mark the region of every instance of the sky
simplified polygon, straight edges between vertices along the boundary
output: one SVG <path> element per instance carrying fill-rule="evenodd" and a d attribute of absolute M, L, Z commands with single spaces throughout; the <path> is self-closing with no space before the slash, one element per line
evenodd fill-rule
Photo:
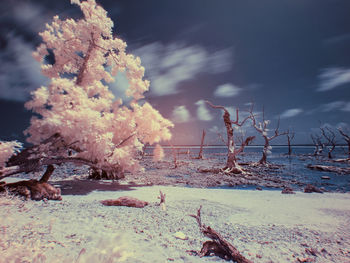
<path fill-rule="evenodd" d="M 202 129 L 207 130 L 207 144 L 223 144 L 217 133 L 225 134 L 222 111 L 206 107 L 205 100 L 224 106 L 233 114 L 238 107 L 242 119 L 253 103 L 256 115 L 271 120 L 271 136 L 280 118 L 280 131 L 290 130 L 295 132 L 294 144 L 311 144 L 310 134 L 319 132 L 319 126 L 350 128 L 350 0 L 208 0 L 97 0 L 115 23 L 114 33 L 128 44 L 127 51 L 140 57 L 146 70 L 145 77 L 151 81 L 150 91 L 145 94 L 147 100 L 167 118 L 175 123 L 172 144 L 199 144 Z M 30 92 L 49 82 L 41 75 L 38 63 L 30 55 L 42 41 L 38 35 L 56 14 L 63 18 L 79 18 L 81 13 L 78 7 L 70 4 L 70 0 L 2 0 L 0 4 L 0 118 L 1 124 L 0 139 L 24 139 L 22 132 L 27 128 L 32 114 L 24 109 L 24 102 L 30 98 Z M 123 76 L 118 75 L 112 89 L 118 95 L 125 84 Z M 248 122 L 244 129 L 245 135 L 256 135 L 255 145 L 263 142 Z M 284 136 L 271 141 L 272 144 L 287 144 Z M 345 143 L 338 136 L 337 143 Z"/>

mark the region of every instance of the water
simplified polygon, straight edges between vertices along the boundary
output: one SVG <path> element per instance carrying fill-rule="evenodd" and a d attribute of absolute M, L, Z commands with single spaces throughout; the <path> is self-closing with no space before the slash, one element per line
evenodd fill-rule
<path fill-rule="evenodd" d="M 322 156 L 313 157 L 314 147 L 310 146 L 296 146 L 292 147 L 292 155 L 288 157 L 288 147 L 284 146 L 273 146 L 272 151 L 267 160 L 273 164 L 282 165 L 282 178 L 290 181 L 295 180 L 305 184 L 309 183 L 318 187 L 322 187 L 327 190 L 332 191 L 337 191 L 346 192 L 350 191 L 350 174 L 340 174 L 329 172 L 325 172 L 314 170 L 307 168 L 307 164 L 312 164 L 342 167 L 349 167 L 349 164 L 343 163 L 330 162 L 327 156 L 327 152 L 326 148 Z M 247 146 L 243 154 L 239 155 L 239 162 L 258 162 L 262 155 L 262 146 Z M 226 160 L 227 147 L 222 146 L 208 146 L 203 148 L 203 153 L 204 157 L 214 157 L 224 164 Z M 184 146 L 174 147 L 178 159 L 188 160 L 188 154 L 194 157 L 198 156 L 199 146 L 192 146 L 190 147 Z M 347 158 L 346 152 L 346 148 L 342 147 L 336 147 L 332 154 L 333 159 L 338 159 Z M 165 155 L 171 155 L 173 150 L 169 147 L 164 147 Z M 148 151 L 149 153 L 153 150 L 149 147 Z M 322 177 L 328 177 L 331 179 L 322 179 Z M 245 186 L 249 188 L 253 186 Z"/>

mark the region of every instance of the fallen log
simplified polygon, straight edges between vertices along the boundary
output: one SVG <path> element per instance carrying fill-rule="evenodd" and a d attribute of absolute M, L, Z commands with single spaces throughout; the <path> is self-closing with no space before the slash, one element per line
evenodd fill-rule
<path fill-rule="evenodd" d="M 308 163 L 307 168 L 314 170 L 322 171 L 327 172 L 331 172 L 341 174 L 350 174 L 350 168 L 340 167 L 333 166 L 319 165 L 313 165 L 309 164 Z"/>
<path fill-rule="evenodd" d="M 129 207 L 142 208 L 148 205 L 148 202 L 144 201 L 131 197 L 126 196 L 122 196 L 117 199 L 114 199 L 102 200 L 101 203 L 106 206 L 125 206 Z"/>
<path fill-rule="evenodd" d="M 204 242 L 201 251 L 198 253 L 200 257 L 207 256 L 213 254 L 217 256 L 226 260 L 231 260 L 238 263 L 253 263 L 252 261 L 246 258 L 231 244 L 226 240 L 217 232 L 209 226 L 202 224 L 201 219 L 201 210 L 202 206 L 197 210 L 197 215 L 189 215 L 194 218 L 195 218 L 199 226 L 200 230 L 204 235 L 213 241 L 208 241 Z"/>
<path fill-rule="evenodd" d="M 314 193 L 312 192 L 319 193 L 323 193 L 323 191 L 315 186 L 314 185 L 308 184 L 304 189 L 304 193 Z"/>

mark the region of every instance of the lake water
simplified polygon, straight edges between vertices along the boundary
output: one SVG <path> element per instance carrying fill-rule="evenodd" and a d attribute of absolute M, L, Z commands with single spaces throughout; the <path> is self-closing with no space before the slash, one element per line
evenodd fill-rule
<path fill-rule="evenodd" d="M 292 147 L 292 155 L 288 157 L 288 147 L 284 146 L 273 146 L 272 152 L 268 157 L 268 162 L 279 165 L 283 165 L 281 176 L 285 179 L 292 180 L 296 180 L 305 183 L 310 183 L 316 186 L 325 188 L 325 190 L 346 192 L 350 191 L 350 174 L 341 174 L 312 170 L 306 167 L 309 164 L 326 165 L 344 167 L 349 167 L 349 164 L 343 163 L 330 162 L 327 157 L 327 152 L 326 148 L 322 156 L 313 157 L 314 147 L 310 146 L 296 146 Z M 257 162 L 261 158 L 262 152 L 262 146 L 247 146 L 243 154 L 239 155 L 239 162 Z M 224 163 L 225 163 L 226 159 L 227 148 L 223 146 L 208 146 L 203 148 L 203 156 L 212 157 L 214 156 Z M 184 146 L 173 147 L 176 151 L 179 160 L 184 159 L 184 160 L 188 159 L 188 153 L 192 156 L 198 156 L 199 146 L 192 146 L 190 147 Z M 345 147 L 337 147 L 333 152 L 333 159 L 343 158 L 347 158 Z M 169 147 L 164 147 L 165 154 L 168 155 L 172 154 L 172 149 Z M 152 152 L 152 148 L 148 148 L 148 152 Z M 321 179 L 325 176 L 331 179 Z"/>

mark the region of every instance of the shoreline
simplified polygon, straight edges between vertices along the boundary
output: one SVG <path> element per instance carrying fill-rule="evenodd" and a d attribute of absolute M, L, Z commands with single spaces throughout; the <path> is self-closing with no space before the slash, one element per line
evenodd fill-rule
<path fill-rule="evenodd" d="M 83 248 L 82 262 L 104 262 L 91 260 L 101 257 L 101 253 L 113 254 L 115 249 L 129 255 L 125 262 L 133 263 L 138 262 L 227 262 L 217 257 L 207 257 L 201 258 L 187 254 L 186 250 L 200 250 L 202 242 L 206 240 L 201 234 L 195 221 L 189 214 L 194 214 L 202 204 L 202 222 L 219 232 L 245 256 L 255 262 L 295 262 L 299 259 L 310 257 L 319 262 L 343 262 L 350 261 L 350 236 L 348 226 L 350 222 L 350 193 L 309 194 L 298 192 L 294 195 L 283 195 L 276 191 L 266 191 L 207 189 L 167 186 L 147 186 L 133 188 L 127 191 L 95 191 L 83 196 L 66 195 L 61 201 L 38 202 L 30 201 L 4 205 L 0 212 L 7 235 L 1 239 L 14 244 L 19 241 L 32 250 L 31 244 L 38 244 L 38 249 L 46 258 L 48 262 L 55 262 L 58 256 L 63 258 L 60 262 L 67 262 L 77 257 Z M 117 198 L 125 195 L 138 198 L 151 203 L 143 209 L 124 207 L 106 207 L 100 204 L 100 200 Z M 159 189 L 166 195 L 166 211 L 162 211 L 158 205 Z M 186 240 L 176 239 L 174 234 L 179 231 L 185 234 Z M 7 255 L 8 250 L 1 251 L 0 247 L 1 254 Z M 315 256 L 309 254 L 312 248 L 315 252 Z"/>

